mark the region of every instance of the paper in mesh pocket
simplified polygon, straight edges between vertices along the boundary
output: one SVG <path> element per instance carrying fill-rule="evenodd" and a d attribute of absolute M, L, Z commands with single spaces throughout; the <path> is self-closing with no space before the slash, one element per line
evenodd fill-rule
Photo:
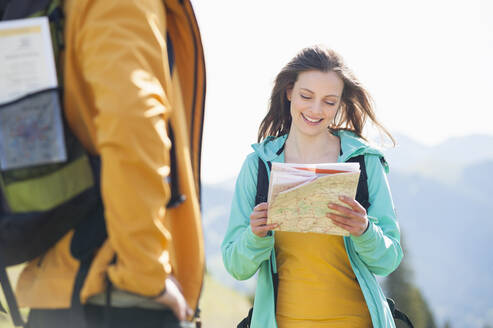
<path fill-rule="evenodd" d="M 63 122 L 59 94 L 59 89 L 55 88 L 37 92 L 8 103 L 0 104 L 0 170 L 7 170 L 66 161 L 67 157 L 63 128 Z"/>

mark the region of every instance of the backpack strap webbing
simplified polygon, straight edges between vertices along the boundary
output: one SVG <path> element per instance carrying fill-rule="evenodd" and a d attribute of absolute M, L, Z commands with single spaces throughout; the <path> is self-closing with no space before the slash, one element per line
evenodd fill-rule
<path fill-rule="evenodd" d="M 257 184 L 257 190 L 255 200 L 255 205 L 257 205 L 263 202 L 267 202 L 268 191 L 269 185 L 269 176 L 264 162 L 259 156 L 258 161 Z M 271 167 L 271 162 L 267 162 L 270 170 Z"/>
<path fill-rule="evenodd" d="M 355 199 L 367 210 L 368 210 L 370 206 L 369 197 L 368 185 L 366 167 L 364 155 L 359 155 L 354 157 L 349 158 L 346 162 L 351 163 L 359 163 L 360 167 L 360 175 L 358 183 L 356 195 Z"/>
<path fill-rule="evenodd" d="M 170 186 L 171 195 L 166 207 L 169 208 L 174 208 L 180 205 L 186 200 L 186 196 L 180 192 L 179 183 L 178 168 L 176 154 L 176 145 L 174 133 L 171 123 L 169 121 L 168 126 L 168 136 L 171 142 L 170 157 L 170 175 L 166 178 Z"/>
<path fill-rule="evenodd" d="M 404 313 L 398 309 L 396 308 L 394 300 L 387 298 L 387 302 L 391 311 L 393 318 L 396 319 L 403 321 L 409 328 L 414 328 L 412 323 L 408 316 Z"/>
<path fill-rule="evenodd" d="M 257 186 L 257 191 L 255 201 L 255 206 L 263 202 L 267 202 L 269 185 L 269 175 L 267 169 L 263 160 L 259 156 L 258 163 Z M 278 273 L 274 271 L 273 264 L 271 260 L 271 273 L 273 284 L 274 289 L 274 293 L 275 309 L 277 309 L 277 305 L 278 281 Z M 267 164 L 269 166 L 269 170 L 271 169 L 272 165 L 270 161 L 268 161 Z"/>

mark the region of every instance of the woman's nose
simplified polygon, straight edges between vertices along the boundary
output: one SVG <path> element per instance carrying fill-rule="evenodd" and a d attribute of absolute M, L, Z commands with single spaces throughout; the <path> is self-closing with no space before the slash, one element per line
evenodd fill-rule
<path fill-rule="evenodd" d="M 317 113 L 316 114 L 322 113 L 322 104 L 319 102 L 314 102 L 311 109 L 313 113 Z"/>

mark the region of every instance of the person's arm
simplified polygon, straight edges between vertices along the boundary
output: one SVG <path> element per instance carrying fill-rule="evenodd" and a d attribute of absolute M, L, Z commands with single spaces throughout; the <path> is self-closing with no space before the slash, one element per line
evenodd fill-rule
<path fill-rule="evenodd" d="M 368 178 L 368 186 L 370 207 L 367 214 L 369 221 L 368 229 L 360 236 L 351 236 L 356 251 L 361 259 L 374 274 L 383 275 L 388 275 L 398 267 L 402 258 L 403 254 L 400 244 L 400 233 L 398 225 L 385 169 L 380 161 L 380 157 L 375 155 L 365 156 L 365 161 Z"/>
<path fill-rule="evenodd" d="M 170 110 L 166 97 L 165 86 L 165 24 L 164 9 L 161 1 L 141 0 L 105 0 L 89 2 L 84 13 L 80 15 L 84 21 L 75 41 L 79 58 L 79 68 L 85 80 L 88 93 L 93 95 L 95 108 L 96 144 L 102 161 L 101 184 L 109 241 L 117 256 L 117 262 L 108 269 L 109 277 L 117 288 L 148 296 L 158 296 L 165 288 L 165 280 L 171 269 L 163 254 L 168 245 L 169 235 L 162 224 L 170 191 L 164 180 L 169 173 L 169 156 L 170 142 L 167 135 L 166 122 Z"/>
<path fill-rule="evenodd" d="M 221 247 L 224 265 L 229 273 L 235 278 L 239 280 L 244 280 L 250 278 L 258 269 L 261 263 L 269 259 L 274 245 L 274 236 L 259 237 L 253 233 L 250 224 L 250 219 L 255 203 L 257 180 L 258 159 L 255 154 L 251 154 L 247 158 L 243 165 L 236 182 L 235 191 L 232 204 L 228 228 Z"/>

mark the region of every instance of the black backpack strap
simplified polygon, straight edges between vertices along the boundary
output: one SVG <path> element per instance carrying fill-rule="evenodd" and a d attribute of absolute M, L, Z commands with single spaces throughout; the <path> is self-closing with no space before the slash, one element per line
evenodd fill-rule
<path fill-rule="evenodd" d="M 261 203 L 267 201 L 268 192 L 269 184 L 269 179 L 267 169 L 265 163 L 259 156 L 258 160 L 257 183 L 255 202 L 255 206 Z M 237 328 L 249 328 L 251 323 L 253 311 L 253 306 L 249 311 L 247 316 L 237 325 Z M 274 295 L 275 305 L 277 302 L 277 289 L 278 285 L 277 272 L 275 275 L 271 262 L 271 272 L 274 288 Z M 271 162 L 267 162 L 267 163 L 271 169 Z"/>
<path fill-rule="evenodd" d="M 259 157 L 258 162 L 257 187 L 257 191 L 255 201 L 255 205 L 267 201 L 269 184 L 269 178 L 265 164 L 263 160 Z M 278 281 L 278 273 L 274 271 L 273 264 L 271 260 L 271 272 L 274 290 L 274 294 L 275 308 L 277 308 Z M 269 160 L 267 163 L 270 169 L 272 165 Z"/>
<path fill-rule="evenodd" d="M 167 205 L 167 208 L 174 208 L 180 205 L 186 200 L 186 196 L 180 192 L 179 183 L 179 178 L 177 161 L 176 156 L 176 149 L 175 138 L 172 126 L 170 120 L 168 123 L 168 136 L 171 142 L 170 155 L 170 174 L 167 178 L 167 182 L 168 182 L 170 186 L 171 194 L 170 199 Z M 168 32 L 166 36 L 166 41 L 168 61 L 168 65 L 170 70 L 170 74 L 172 75 L 174 71 L 174 65 L 175 61 L 173 43 Z"/>
<path fill-rule="evenodd" d="M 244 318 L 237 326 L 237 328 L 250 328 L 251 320 L 252 319 L 253 307 L 249 310 L 247 317 Z"/>
<path fill-rule="evenodd" d="M 392 299 L 388 298 L 387 297 L 387 302 L 391 311 L 393 318 L 396 319 L 403 321 L 409 328 L 414 328 L 412 323 L 408 316 L 404 313 L 400 311 L 400 310 L 396 308 L 395 303 Z"/>
<path fill-rule="evenodd" d="M 255 200 L 255 205 L 258 205 L 259 203 L 266 202 L 267 200 L 269 184 L 269 179 L 267 169 L 263 160 L 259 157 L 258 160 L 257 188 Z M 267 162 L 270 170 L 271 167 L 271 162 Z"/>
<path fill-rule="evenodd" d="M 170 122 L 168 125 L 168 136 L 171 142 L 170 155 L 170 174 L 167 178 L 167 182 L 168 182 L 170 186 L 171 194 L 170 199 L 167 205 L 167 208 L 174 208 L 180 205 L 186 200 L 186 196 L 180 192 L 179 183 L 178 168 L 176 156 L 176 146 L 174 134 L 173 129 Z"/>
<path fill-rule="evenodd" d="M 104 217 L 104 205 L 102 201 L 100 188 L 101 176 L 101 158 L 97 156 L 89 156 L 90 161 L 95 183 L 94 189 L 98 199 L 99 200 L 94 208 L 91 209 L 91 213 L 81 223 L 76 226 L 71 242 L 70 249 L 71 255 L 80 262 L 78 270 L 74 280 L 71 302 L 71 319 L 73 327 L 86 327 L 85 315 L 83 310 L 83 306 L 80 301 L 80 294 L 86 278 L 88 274 L 97 249 L 99 249 L 107 238 L 107 234 L 106 223 Z"/>
<path fill-rule="evenodd" d="M 277 272 L 274 273 L 274 270 L 272 260 L 271 262 L 271 274 L 273 283 L 274 293 L 274 298 L 275 312 L 277 312 L 277 300 L 279 281 L 279 276 Z"/>
<path fill-rule="evenodd" d="M 364 158 L 364 154 L 350 158 L 345 162 L 350 162 L 359 163 L 360 167 L 360 175 L 357 188 L 356 196 L 355 200 L 356 199 L 367 211 L 370 206 L 369 198 L 368 185 L 367 177 L 366 166 Z"/>

